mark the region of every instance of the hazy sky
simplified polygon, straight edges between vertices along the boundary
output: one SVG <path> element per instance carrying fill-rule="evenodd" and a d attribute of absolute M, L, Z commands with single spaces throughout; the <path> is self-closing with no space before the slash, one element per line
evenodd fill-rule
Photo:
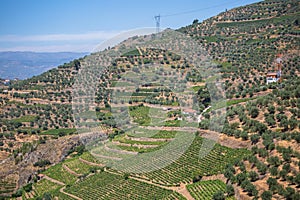
<path fill-rule="evenodd" d="M 154 0 L 150 1 L 136 0 L 0 0 L 0 51 L 33 51 L 52 52 L 67 51 L 88 52 L 95 48 L 100 43 L 123 31 L 146 27 L 155 27 L 154 15 L 162 14 L 161 21 L 161 27 L 174 29 L 191 24 L 194 19 L 204 20 L 225 10 L 239 6 L 259 2 L 259 0 Z"/>

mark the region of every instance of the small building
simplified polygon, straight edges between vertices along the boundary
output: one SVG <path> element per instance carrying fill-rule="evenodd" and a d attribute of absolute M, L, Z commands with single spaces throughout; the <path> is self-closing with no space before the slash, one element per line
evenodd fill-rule
<path fill-rule="evenodd" d="M 282 78 L 282 61 L 283 63 L 282 55 L 280 54 L 278 54 L 276 60 L 275 60 L 277 67 L 276 71 L 269 71 L 267 74 L 266 78 L 266 82 L 267 84 L 276 82 L 280 82 Z"/>
<path fill-rule="evenodd" d="M 39 180 L 43 179 L 45 175 L 43 174 L 38 174 L 37 177 L 38 181 Z"/>
<path fill-rule="evenodd" d="M 178 121 L 182 121 L 184 119 L 182 117 L 178 117 L 177 119 Z"/>
<path fill-rule="evenodd" d="M 276 71 L 278 72 L 268 72 L 266 78 L 267 85 L 270 83 L 278 82 L 280 80 L 281 76 L 281 71 Z"/>
<path fill-rule="evenodd" d="M 197 115 L 197 111 L 189 108 L 184 108 L 186 109 L 183 109 L 182 113 L 185 117 L 185 119 L 190 120 L 191 120 Z"/>
<path fill-rule="evenodd" d="M 267 84 L 277 82 L 279 80 L 278 73 L 276 72 L 268 72 L 267 75 L 266 79 L 267 83 Z"/>

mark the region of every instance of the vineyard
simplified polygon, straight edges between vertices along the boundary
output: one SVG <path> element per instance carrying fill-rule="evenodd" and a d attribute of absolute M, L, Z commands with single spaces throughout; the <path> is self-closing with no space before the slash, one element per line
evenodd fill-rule
<path fill-rule="evenodd" d="M 141 127 L 137 127 L 125 133 L 130 137 L 146 137 L 160 139 L 170 139 L 175 137 L 175 135 L 180 131 L 172 131 L 160 130 L 156 130 L 146 129 Z"/>
<path fill-rule="evenodd" d="M 58 193 L 54 193 L 54 196 L 58 198 L 58 199 L 67 200 L 75 200 L 75 198 L 70 197 L 70 196 L 60 192 L 56 192 Z"/>
<path fill-rule="evenodd" d="M 78 157 L 70 158 L 59 164 L 51 167 L 43 173 L 54 180 L 60 181 L 68 186 L 63 191 L 83 199 L 186 199 L 177 193 L 158 186 L 177 186 L 181 183 L 190 183 L 194 175 L 199 175 L 201 176 L 222 173 L 225 165 L 243 157 L 248 154 L 248 150 L 234 150 L 217 144 L 207 156 L 199 159 L 199 154 L 200 148 L 205 139 L 197 136 L 196 137 L 189 149 L 177 160 L 169 166 L 153 172 L 141 174 L 130 174 L 126 175 L 123 173 L 109 168 L 108 166 L 103 169 L 99 164 L 103 161 L 107 162 L 108 158 L 98 158 L 87 152 Z M 188 185 L 187 188 L 196 199 L 209 199 L 213 194 L 219 190 L 224 192 L 225 184 L 219 181 L 206 181 Z M 66 199 L 71 199 L 73 198 L 58 191 L 62 186 L 45 179 L 34 184 L 31 192 L 25 194 L 26 199 L 41 196 L 48 193 L 55 197 L 60 197 Z M 152 135 L 153 141 L 146 141 L 159 144 L 160 140 L 171 140 L 177 132 L 169 131 L 159 131 Z M 143 137 L 122 136 L 116 137 L 124 141 L 129 140 L 132 142 L 147 142 L 139 140 Z M 103 155 L 112 156 L 112 154 L 104 154 L 103 149 L 93 151 Z M 142 181 L 157 183 L 157 186 L 151 185 Z M 202 189 L 206 192 L 197 192 Z"/>
<path fill-rule="evenodd" d="M 91 170 L 95 170 L 98 168 L 96 168 L 84 163 L 77 158 L 75 159 L 73 159 L 69 161 L 64 162 L 64 165 L 68 167 L 69 169 L 78 174 L 81 175 L 90 173 Z"/>
<path fill-rule="evenodd" d="M 12 182 L 2 181 L 1 179 L 0 184 L 0 193 L 9 193 L 14 191 L 16 187 L 16 184 Z"/>
<path fill-rule="evenodd" d="M 157 199 L 175 199 L 173 198 L 184 199 L 180 195 L 172 191 L 164 189 L 141 182 L 136 181 L 131 179 L 126 179 L 123 177 L 118 175 L 102 172 L 89 177 L 83 181 L 81 181 L 66 189 L 66 191 L 79 197 L 83 199 L 92 199 L 90 200 L 99 199 L 117 199 L 115 200 L 123 199 L 150 199 L 148 200 Z"/>
<path fill-rule="evenodd" d="M 66 184 L 74 184 L 77 179 L 77 177 L 75 175 L 71 174 L 64 168 L 62 163 L 56 165 L 51 167 L 44 172 L 44 174 L 54 179 Z"/>
<path fill-rule="evenodd" d="M 135 45 L 152 40 L 154 35 L 133 37 L 111 48 L 68 63 L 29 79 L 17 81 L 8 86 L 0 86 L 0 147 L 1 155 L 0 200 L 2 196 L 19 197 L 26 199 L 143 199 L 190 199 L 190 195 L 196 200 L 224 199 L 232 200 L 239 196 L 243 199 L 300 199 L 300 165 L 299 158 L 300 128 L 299 121 L 300 117 L 299 42 L 299 0 L 267 0 L 225 11 L 216 16 L 200 22 L 196 20 L 190 25 L 179 29 L 177 34 L 185 34 L 203 47 L 204 55 L 197 51 L 191 57 L 196 58 L 209 55 L 203 62 L 213 69 L 214 74 L 197 73 L 197 67 L 202 67 L 202 63 L 197 66 L 189 61 L 190 57 L 186 57 L 161 48 Z M 85 65 L 96 62 L 95 66 L 102 66 L 101 57 L 115 50 L 122 50 L 129 47 L 129 51 L 107 62 L 104 70 L 100 67 L 93 68 Z M 281 82 L 266 84 L 267 73 L 278 67 L 277 59 L 281 60 L 282 73 Z M 177 47 L 194 50 L 190 45 L 175 39 L 172 43 Z M 95 80 L 91 81 L 88 76 L 79 76 L 86 68 L 88 73 L 97 74 Z M 213 131 L 219 133 L 219 140 L 215 141 L 207 139 Z M 85 88 L 85 83 L 95 91 L 94 99 L 89 98 L 91 88 Z M 215 84 L 216 88 L 211 88 L 210 83 L 216 80 L 221 81 Z M 163 39 L 171 31 L 167 30 L 161 34 Z M 221 102 L 213 102 L 214 96 Z M 225 122 L 220 126 L 216 121 Z M 84 84 L 75 84 L 80 80 Z M 130 47 L 132 41 L 135 47 Z"/>
<path fill-rule="evenodd" d="M 91 155 L 90 152 L 87 152 L 83 153 L 80 157 L 85 160 L 89 162 L 97 164 L 101 164 L 98 159 Z"/>
<path fill-rule="evenodd" d="M 53 197 L 57 197 L 58 199 L 69 200 L 73 200 L 75 199 L 59 191 L 63 186 L 52 182 L 46 179 L 42 179 L 42 180 L 34 184 L 32 190 L 29 192 L 23 194 L 22 197 L 22 198 L 26 200 L 41 199 L 46 196 L 49 195 Z"/>
<path fill-rule="evenodd" d="M 155 130 L 150 130 L 140 127 L 132 129 L 125 133 L 121 135 L 116 136 L 110 141 L 103 143 L 99 143 L 97 147 L 94 146 L 90 151 L 101 163 L 108 164 L 112 160 L 120 160 L 131 157 L 139 153 L 146 153 L 156 151 L 162 148 L 173 140 L 176 134 L 183 134 L 183 132 Z"/>
<path fill-rule="evenodd" d="M 181 183 L 189 183 L 195 174 L 205 176 L 217 174 L 222 173 L 224 168 L 226 164 L 231 163 L 242 158 L 243 157 L 248 154 L 247 150 L 239 149 L 241 150 L 232 149 L 216 144 L 213 148 L 209 153 L 209 154 L 202 158 L 199 158 L 200 148 L 202 152 L 206 152 L 206 150 L 201 148 L 201 146 L 204 140 L 200 137 L 197 136 L 189 148 L 180 158 L 170 165 L 162 169 L 149 173 L 143 174 L 143 177 L 147 177 L 147 179 L 160 184 L 167 185 L 177 185 Z M 205 142 L 210 142 L 209 140 Z"/>
<path fill-rule="evenodd" d="M 201 181 L 193 184 L 187 185 L 187 188 L 192 196 L 196 199 L 194 200 L 211 200 L 214 194 L 219 191 L 225 192 L 226 186 L 227 185 L 223 182 L 219 180 L 212 180 L 208 181 Z M 234 200 L 234 197 L 227 197 L 226 200 Z"/>
<path fill-rule="evenodd" d="M 34 185 L 34 190 L 30 193 L 34 194 L 32 195 L 36 197 L 40 196 L 44 196 L 42 195 L 47 192 L 50 193 L 56 191 L 57 191 L 63 186 L 54 183 L 46 179 L 44 179 L 38 182 L 38 183 Z"/>
<path fill-rule="evenodd" d="M 149 125 L 151 121 L 151 119 L 148 115 L 149 111 L 149 107 L 139 106 L 137 107 L 131 107 L 130 110 L 130 116 L 134 119 L 132 120 L 140 125 Z"/>
<path fill-rule="evenodd" d="M 233 163 L 249 154 L 249 151 L 242 149 L 233 149 L 216 144 L 213 141 L 196 136 L 190 147 L 183 154 L 179 156 L 179 159 L 174 161 L 170 165 L 156 171 L 142 174 L 135 174 L 135 176 L 143 178 L 162 185 L 171 186 L 175 186 L 181 183 L 189 183 L 195 174 L 203 176 L 207 176 L 222 173 L 226 164 Z M 124 134 L 116 136 L 111 142 L 109 141 L 90 150 L 93 156 L 95 156 L 98 161 L 109 166 L 116 164 L 120 161 L 130 161 L 130 159 L 139 154 L 141 155 L 145 153 L 156 152 L 154 151 L 162 150 L 170 144 L 172 140 L 180 136 L 185 137 L 187 133 L 186 132 L 147 130 L 140 127 Z M 137 169 L 133 166 L 129 168 L 133 171 Z M 200 158 L 199 156 L 204 154 L 209 153 L 205 156 Z M 189 134 L 193 135 L 193 133 L 188 133 Z M 146 138 L 142 136 L 148 136 Z M 143 162 L 139 164 L 143 165 Z"/>

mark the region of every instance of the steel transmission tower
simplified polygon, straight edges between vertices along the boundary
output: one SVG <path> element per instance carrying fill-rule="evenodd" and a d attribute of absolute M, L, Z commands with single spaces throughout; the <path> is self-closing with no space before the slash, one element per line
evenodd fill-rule
<path fill-rule="evenodd" d="M 156 22 L 156 33 L 159 33 L 160 29 L 160 16 L 161 18 L 160 14 L 154 17 Z"/>

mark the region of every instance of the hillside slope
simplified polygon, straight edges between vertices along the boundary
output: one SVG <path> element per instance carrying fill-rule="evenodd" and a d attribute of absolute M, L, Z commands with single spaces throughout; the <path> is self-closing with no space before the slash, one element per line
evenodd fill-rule
<path fill-rule="evenodd" d="M 169 199 L 179 199 L 192 196 L 196 199 L 205 196 L 209 199 L 219 191 L 231 200 L 233 186 L 236 198 L 254 199 L 258 198 L 299 199 L 300 136 L 299 132 L 300 104 L 299 54 L 300 34 L 299 20 L 300 0 L 269 0 L 233 9 L 201 22 L 177 30 L 190 36 L 200 43 L 211 56 L 221 73 L 224 86 L 226 90 L 227 104 L 212 106 L 206 82 L 192 70 L 193 66 L 184 58 L 171 52 L 154 49 L 134 49 L 113 61 L 104 75 L 99 77 L 99 85 L 92 109 L 81 106 L 82 118 L 74 119 L 72 111 L 72 87 L 75 77 L 85 63 L 97 57 L 98 53 L 68 63 L 29 79 L 1 88 L 0 105 L 1 159 L 13 156 L 9 164 L 14 163 L 20 170 L 16 173 L 12 171 L 1 174 L 5 177 L 1 190 L 10 193 L 16 192 L 15 182 L 27 182 L 21 172 L 22 167 L 41 172 L 62 184 L 55 184 L 47 179 L 33 184 L 36 188 L 28 192 L 21 190 L 26 197 L 42 196 L 48 192 L 54 197 L 64 196 L 62 185 L 67 184 L 66 192 L 77 197 L 84 198 L 102 198 L 105 194 L 123 198 L 131 198 L 125 195 L 130 189 L 132 195 L 142 199 L 146 195 L 141 188 L 154 188 L 157 196 Z M 180 158 L 170 165 L 157 171 L 146 173 L 123 173 L 109 168 L 117 161 L 130 158 L 134 155 L 141 155 L 161 149 L 173 141 L 182 142 L 176 139 L 176 135 L 190 134 L 198 131 L 191 146 Z M 184 111 L 180 110 L 178 97 L 171 91 L 160 86 L 158 81 L 153 84 L 143 85 L 128 92 L 123 90 L 130 89 L 141 69 L 135 66 L 147 66 L 147 64 L 156 64 L 162 68 L 146 68 L 145 73 L 155 81 L 157 76 L 176 81 L 181 76 L 190 85 L 189 92 L 197 95 L 193 101 L 199 105 L 201 113 L 200 121 L 194 122 L 193 111 Z M 60 141 L 65 138 L 72 138 L 77 141 L 59 157 L 51 159 L 52 165 L 70 155 L 65 162 L 50 167 L 48 162 L 35 164 L 26 162 L 35 151 L 39 155 L 37 146 L 44 143 L 50 144 L 54 141 Z M 209 125 L 214 116 L 223 107 L 227 107 L 226 119 L 222 133 L 217 133 L 223 146 L 217 144 L 207 156 L 200 160 L 197 156 L 204 137 L 213 134 Z M 86 146 L 90 152 L 83 152 L 83 148 L 76 139 L 75 120 L 80 124 L 80 132 L 95 132 L 100 123 L 108 142 L 95 147 Z M 277 69 L 276 58 L 282 58 L 282 81 L 277 83 L 266 85 L 266 76 L 268 72 Z M 112 187 L 105 187 L 105 192 L 96 192 L 93 185 L 94 173 L 101 178 L 106 177 L 108 172 L 114 175 L 113 181 L 107 180 Z M 128 120 L 114 120 L 113 108 L 118 107 L 117 113 L 121 113 L 128 108 Z M 113 190 L 129 179 L 123 190 Z M 124 130 L 120 128 L 129 123 L 135 127 Z M 114 91 L 120 98 L 114 101 L 111 96 Z M 90 188 L 87 192 L 77 192 L 82 188 Z M 142 38 L 132 38 L 128 41 L 138 40 Z M 132 191 L 132 185 L 136 185 L 136 190 Z M 248 146 L 248 149 L 234 149 Z M 205 181 L 197 182 L 203 176 Z M 202 194 L 200 188 L 207 188 Z M 90 166 L 102 166 L 95 169 Z M 89 192 L 93 193 L 93 197 L 89 197 Z M 53 188 L 45 189 L 52 184 Z M 127 40 L 118 47 L 126 44 Z M 74 144 L 80 146 L 75 149 Z M 137 167 L 133 164 L 128 167 Z M 152 133 L 151 137 L 144 139 Z"/>

